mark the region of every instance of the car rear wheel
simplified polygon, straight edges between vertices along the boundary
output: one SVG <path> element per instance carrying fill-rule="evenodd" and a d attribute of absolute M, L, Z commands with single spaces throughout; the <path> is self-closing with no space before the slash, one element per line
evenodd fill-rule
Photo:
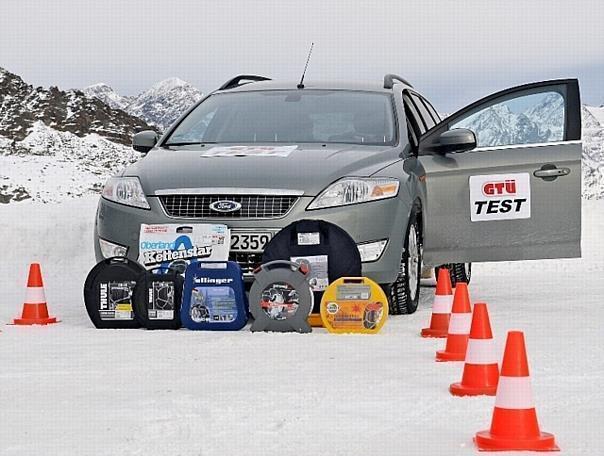
<path fill-rule="evenodd" d="M 385 288 L 389 299 L 389 308 L 390 314 L 397 315 L 414 313 L 417 309 L 419 301 L 421 271 L 422 265 L 422 254 L 421 227 L 414 212 L 409 221 L 406 234 L 399 272 L 396 281 Z"/>

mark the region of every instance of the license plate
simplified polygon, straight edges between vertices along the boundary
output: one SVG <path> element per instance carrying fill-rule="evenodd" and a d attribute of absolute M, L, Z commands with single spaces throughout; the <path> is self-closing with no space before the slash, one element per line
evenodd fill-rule
<path fill-rule="evenodd" d="M 231 231 L 231 244 L 230 251 L 257 252 L 262 252 L 267 244 L 273 237 L 273 232 L 235 232 Z"/>

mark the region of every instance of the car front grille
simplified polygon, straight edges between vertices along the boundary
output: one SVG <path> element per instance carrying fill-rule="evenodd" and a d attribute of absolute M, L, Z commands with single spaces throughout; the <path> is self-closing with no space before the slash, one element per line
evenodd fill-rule
<path fill-rule="evenodd" d="M 168 216 L 180 218 L 210 218 L 265 219 L 280 218 L 287 214 L 298 200 L 298 196 L 268 195 L 201 195 L 194 195 L 178 194 L 160 196 L 161 203 Z M 215 202 L 224 200 L 232 201 L 241 204 L 241 208 L 232 212 L 219 212 L 211 209 L 210 205 Z"/>
<path fill-rule="evenodd" d="M 230 252 L 229 260 L 237 262 L 241 268 L 243 273 L 245 277 L 251 277 L 253 272 L 257 267 L 261 265 L 262 261 L 262 253 L 242 252 Z"/>

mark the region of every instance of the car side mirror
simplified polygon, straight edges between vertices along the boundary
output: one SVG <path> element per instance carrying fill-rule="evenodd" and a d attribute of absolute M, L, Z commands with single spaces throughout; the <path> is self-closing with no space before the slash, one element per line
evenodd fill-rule
<path fill-rule="evenodd" d="M 147 154 L 157 143 L 159 138 L 158 134 L 152 130 L 145 130 L 134 135 L 132 141 L 132 147 L 135 151 Z"/>
<path fill-rule="evenodd" d="M 438 144 L 436 149 L 438 153 L 444 154 L 449 153 L 459 153 L 468 151 L 474 149 L 477 144 L 475 133 L 469 129 L 463 128 L 456 128 L 445 132 L 440 135 Z"/>

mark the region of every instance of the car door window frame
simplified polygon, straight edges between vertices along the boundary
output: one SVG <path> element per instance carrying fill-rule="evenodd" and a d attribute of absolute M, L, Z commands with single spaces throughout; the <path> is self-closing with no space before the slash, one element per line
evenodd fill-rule
<path fill-rule="evenodd" d="M 563 141 L 576 141 L 581 139 L 581 111 L 578 81 L 574 79 L 565 79 L 563 80 L 553 80 L 527 84 L 503 90 L 487 96 L 459 110 L 439 123 L 423 134 L 419 141 L 419 155 L 429 155 L 437 153 L 434 146 L 438 144 L 438 137 L 444 132 L 449 130 L 451 125 L 455 124 L 460 118 L 465 118 L 476 112 L 507 100 L 538 93 L 551 92 L 558 92 L 563 96 L 564 100 L 565 113 Z M 478 147 L 470 152 L 478 152 L 491 150 L 495 148 L 532 146 L 536 144 L 519 144 Z M 560 92 L 560 87 L 564 88 L 566 92 Z M 576 104 L 575 100 L 579 100 Z"/>

